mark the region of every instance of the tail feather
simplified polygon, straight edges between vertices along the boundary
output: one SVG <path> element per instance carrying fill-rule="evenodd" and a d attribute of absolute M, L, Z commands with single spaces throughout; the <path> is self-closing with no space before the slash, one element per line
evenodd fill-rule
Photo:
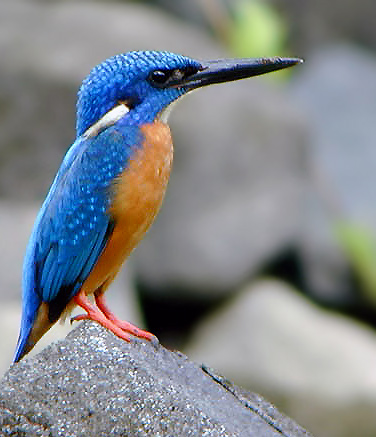
<path fill-rule="evenodd" d="M 22 329 L 22 327 L 19 335 L 15 353 L 14 355 L 13 362 L 15 363 L 21 360 L 21 359 L 29 350 L 28 345 L 28 341 L 32 329 L 32 325 L 30 325 Z"/>
<path fill-rule="evenodd" d="M 23 356 L 27 354 L 34 346 L 38 340 L 42 337 L 44 333 L 48 331 L 53 324 L 49 321 L 48 314 L 48 304 L 38 302 L 37 307 L 33 306 L 29 307 L 27 312 L 23 312 L 21 323 L 21 327 L 13 362 L 15 363 L 21 360 Z M 33 309 L 34 307 L 34 311 L 29 311 Z"/>

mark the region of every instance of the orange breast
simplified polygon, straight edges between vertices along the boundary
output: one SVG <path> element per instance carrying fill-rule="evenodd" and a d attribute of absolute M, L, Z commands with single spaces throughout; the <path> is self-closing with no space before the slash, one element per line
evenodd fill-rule
<path fill-rule="evenodd" d="M 158 121 L 151 124 L 144 125 L 141 130 L 145 138 L 143 146 L 135 151 L 127 167 L 116 180 L 113 187 L 114 191 L 113 202 L 109 212 L 114 219 L 116 224 L 112 235 L 92 272 L 85 282 L 83 288 L 88 295 L 100 287 L 105 290 L 117 273 L 126 258 L 139 242 L 152 223 L 160 208 L 165 193 L 171 170 L 173 155 L 173 146 L 169 127 L 163 123 Z"/>

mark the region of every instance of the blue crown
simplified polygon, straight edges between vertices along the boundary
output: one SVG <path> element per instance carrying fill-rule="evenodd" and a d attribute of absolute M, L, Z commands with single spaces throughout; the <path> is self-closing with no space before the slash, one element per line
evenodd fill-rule
<path fill-rule="evenodd" d="M 142 121 L 151 121 L 155 114 L 184 93 L 184 89 L 160 89 L 153 86 L 148 79 L 152 71 L 182 69 L 189 67 L 199 68 L 200 64 L 196 61 L 186 57 L 168 52 L 146 51 L 134 51 L 125 54 L 115 55 L 93 68 L 80 87 L 77 104 L 77 120 L 76 124 L 77 136 L 81 135 L 107 112 L 120 102 L 125 101 L 131 104 L 147 103 L 143 108 L 144 117 L 151 119 Z"/>

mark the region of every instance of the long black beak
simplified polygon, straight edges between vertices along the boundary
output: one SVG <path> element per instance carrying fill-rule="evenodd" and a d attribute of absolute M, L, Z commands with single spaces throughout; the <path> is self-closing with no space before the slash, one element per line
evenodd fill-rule
<path fill-rule="evenodd" d="M 183 86 L 184 88 L 193 89 L 213 84 L 238 80 L 264 74 L 270 72 L 287 68 L 304 62 L 298 58 L 285 58 L 275 57 L 273 58 L 262 58 L 228 59 L 209 61 L 201 63 L 202 68 L 191 74 L 187 73 L 183 78 L 170 82 L 168 86 L 174 86 L 178 87 Z"/>

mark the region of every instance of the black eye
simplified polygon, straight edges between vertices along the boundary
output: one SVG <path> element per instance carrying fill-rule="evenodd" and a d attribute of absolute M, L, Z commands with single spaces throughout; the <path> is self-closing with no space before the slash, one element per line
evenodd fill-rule
<path fill-rule="evenodd" d="M 149 79 L 153 84 L 158 85 L 162 85 L 166 83 L 169 79 L 170 75 L 169 76 L 168 72 L 160 70 L 155 70 L 150 74 Z"/>

